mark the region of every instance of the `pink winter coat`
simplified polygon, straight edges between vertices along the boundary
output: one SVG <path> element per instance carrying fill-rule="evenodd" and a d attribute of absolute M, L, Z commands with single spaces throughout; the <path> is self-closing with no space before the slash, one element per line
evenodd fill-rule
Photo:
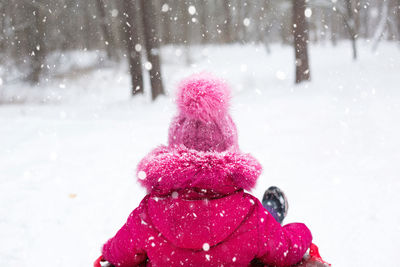
<path fill-rule="evenodd" d="M 102 247 L 103 258 L 116 266 L 124 267 L 135 266 L 250 266 L 256 262 L 272 266 L 290 266 L 300 261 L 312 242 L 312 235 L 304 224 L 294 223 L 282 227 L 263 207 L 259 200 L 244 191 L 253 187 L 261 171 L 261 167 L 257 161 L 249 155 L 234 151 L 220 152 L 201 152 L 181 147 L 159 147 L 149 154 L 139 165 L 138 170 L 141 183 L 146 187 L 149 193 L 130 215 L 125 225 Z"/>

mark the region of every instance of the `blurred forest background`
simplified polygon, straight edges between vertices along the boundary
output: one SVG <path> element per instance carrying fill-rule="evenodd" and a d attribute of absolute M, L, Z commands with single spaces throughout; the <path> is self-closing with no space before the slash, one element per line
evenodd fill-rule
<path fill-rule="evenodd" d="M 100 62 L 84 68 L 95 68 L 100 63 L 129 61 L 132 86 L 132 95 L 143 92 L 143 71 L 150 71 L 152 96 L 153 99 L 164 92 L 161 74 L 160 47 L 171 44 L 183 46 L 187 65 L 191 62 L 190 47 L 207 44 L 253 43 L 264 45 L 267 52 L 271 54 L 270 44 L 277 43 L 295 46 L 296 56 L 295 64 L 297 68 L 296 83 L 310 79 L 310 70 L 308 66 L 307 43 L 329 43 L 335 46 L 340 40 L 348 40 L 354 59 L 357 60 L 357 41 L 362 38 L 370 42 L 371 50 L 376 50 L 383 39 L 395 42 L 400 42 L 400 0 L 226 0 L 205 1 L 201 0 L 79 0 L 1 0 L 0 8 L 0 85 L 22 80 L 35 85 L 71 70 L 67 68 L 62 68 L 60 62 L 68 56 L 70 51 L 96 52 Z"/>

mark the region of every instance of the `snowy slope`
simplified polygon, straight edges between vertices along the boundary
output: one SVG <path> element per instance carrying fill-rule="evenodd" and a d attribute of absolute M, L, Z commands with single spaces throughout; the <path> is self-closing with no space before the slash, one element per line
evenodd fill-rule
<path fill-rule="evenodd" d="M 288 195 L 290 208 L 287 222 L 302 221 L 310 227 L 323 256 L 335 266 L 397 266 L 397 252 L 400 247 L 400 213 L 398 208 L 400 185 L 400 50 L 393 44 L 382 44 L 377 54 L 372 54 L 366 45 L 361 48 L 359 62 L 352 62 L 350 44 L 344 43 L 335 48 L 319 46 L 311 48 L 312 83 L 293 86 L 293 50 L 288 47 L 272 46 L 272 55 L 267 55 L 263 46 L 211 46 L 191 49 L 192 67 L 184 66 L 186 51 L 172 47 L 163 48 L 164 75 L 169 95 L 151 103 L 148 95 L 131 100 L 129 96 L 129 80 L 125 66 L 104 67 L 96 71 L 44 83 L 41 88 L 29 88 L 22 84 L 0 85 L 0 97 L 24 99 L 25 105 L 0 105 L 0 262 L 1 266 L 90 266 L 99 253 L 100 246 L 117 231 L 145 194 L 136 182 L 133 175 L 137 162 L 156 145 L 166 142 L 169 122 L 175 111 L 172 99 L 175 84 L 183 77 L 195 71 L 204 70 L 212 71 L 226 78 L 234 88 L 232 113 L 239 130 L 239 143 L 243 151 L 252 153 L 263 164 L 264 172 L 253 193 L 260 197 L 265 188 L 273 184 L 282 187 Z"/>

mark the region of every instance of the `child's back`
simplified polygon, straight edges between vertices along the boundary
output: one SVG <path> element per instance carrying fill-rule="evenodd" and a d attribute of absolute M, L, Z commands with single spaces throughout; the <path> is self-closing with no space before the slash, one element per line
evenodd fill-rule
<path fill-rule="evenodd" d="M 228 113 L 228 103 L 229 91 L 224 83 L 207 75 L 198 75 L 181 83 L 178 99 L 179 113 L 171 125 L 169 136 L 169 146 L 162 146 L 151 152 L 138 166 L 138 177 L 149 193 L 132 213 L 114 238 L 110 239 L 103 247 L 103 258 L 116 266 L 249 266 L 253 260 L 276 266 L 289 266 L 300 261 L 311 243 L 311 233 L 304 224 L 290 224 L 283 227 L 266 211 L 257 199 L 243 191 L 253 188 L 261 171 L 261 165 L 250 155 L 241 153 L 238 148 L 236 128 Z"/>

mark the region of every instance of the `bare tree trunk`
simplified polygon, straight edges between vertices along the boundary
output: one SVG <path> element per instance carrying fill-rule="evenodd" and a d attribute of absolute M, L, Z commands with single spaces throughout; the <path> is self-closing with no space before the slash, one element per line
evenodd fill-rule
<path fill-rule="evenodd" d="M 345 18 L 345 22 L 351 39 L 353 52 L 353 59 L 356 60 L 358 56 L 357 53 L 357 47 L 356 43 L 357 35 L 356 22 L 354 14 L 354 9 L 353 5 L 352 0 L 346 0 L 347 20 Z"/>
<path fill-rule="evenodd" d="M 361 24 L 360 15 L 360 11 L 361 1 L 359 0 L 353 0 L 353 11 L 354 25 L 356 37 L 357 38 L 359 37 Z"/>
<path fill-rule="evenodd" d="M 397 14 L 396 10 L 397 6 L 397 0 L 389 0 L 388 6 L 390 11 L 389 12 L 387 21 L 387 25 L 389 36 L 389 40 L 394 41 L 398 37 L 398 33 L 397 26 L 396 22 L 394 21 Z"/>
<path fill-rule="evenodd" d="M 373 43 L 372 50 L 375 51 L 377 50 L 379 43 L 381 40 L 388 26 L 388 21 L 389 3 L 391 2 L 387 1 L 382 3 L 381 13 L 381 17 L 379 23 L 378 23 L 376 31 L 373 38 Z"/>
<path fill-rule="evenodd" d="M 330 38 L 333 45 L 336 46 L 337 44 L 338 26 L 338 21 L 337 14 L 334 12 L 333 11 L 330 15 L 331 19 L 331 25 Z"/>
<path fill-rule="evenodd" d="M 310 73 L 308 55 L 308 28 L 305 16 L 305 11 L 306 5 L 305 0 L 293 0 L 293 23 L 294 43 L 296 63 L 296 74 L 295 83 L 299 83 L 310 80 Z"/>
<path fill-rule="evenodd" d="M 159 56 L 160 52 L 159 45 L 159 41 L 157 37 L 155 24 L 155 20 L 157 19 L 154 9 L 152 1 L 148 0 L 141 0 L 141 5 L 144 34 L 144 39 L 145 43 L 148 62 L 146 65 L 150 75 L 151 90 L 152 94 L 152 99 L 155 100 L 159 95 L 164 94 L 164 90 L 162 81 L 161 68 L 161 64 Z"/>
<path fill-rule="evenodd" d="M 138 29 L 137 24 L 135 21 L 135 15 L 137 0 L 130 1 L 122 0 L 122 4 L 123 12 L 122 16 L 123 24 L 123 30 L 125 37 L 124 43 L 126 48 L 129 65 L 130 74 L 131 78 L 131 91 L 132 97 L 138 93 L 143 94 L 144 91 L 143 86 L 142 61 L 141 60 L 141 48 L 139 35 L 137 29 Z"/>
<path fill-rule="evenodd" d="M 32 34 L 31 39 L 28 46 L 29 48 L 28 53 L 30 53 L 31 59 L 31 72 L 28 78 L 31 83 L 36 84 L 40 81 L 40 77 L 43 69 L 46 57 L 46 48 L 44 39 L 46 35 L 45 30 L 45 21 L 46 19 L 39 5 L 32 5 L 33 15 L 33 20 L 34 24 L 32 28 Z"/>
<path fill-rule="evenodd" d="M 96 4 L 98 11 L 100 19 L 100 27 L 102 31 L 105 46 L 107 54 L 108 59 L 116 59 L 117 55 L 114 50 L 114 39 L 112 34 L 107 24 L 107 16 L 105 8 L 104 0 L 96 0 Z"/>
<path fill-rule="evenodd" d="M 163 14 L 162 17 L 162 43 L 165 44 L 169 44 L 171 41 L 171 33 L 172 35 L 171 28 L 171 19 L 170 2 L 169 0 L 165 0 L 163 1 L 162 2 L 162 10 Z"/>
<path fill-rule="evenodd" d="M 5 52 L 6 42 L 6 20 L 9 18 L 4 15 L 0 18 L 0 53 Z M 3 7 L 0 3 L 0 14 L 6 14 L 6 8 L 5 4 Z M 2 61 L 2 59 L 0 59 L 0 64 Z"/>
<path fill-rule="evenodd" d="M 362 18 L 363 20 L 363 28 L 364 26 L 363 37 L 366 39 L 368 39 L 370 34 L 369 29 L 370 31 L 370 24 L 369 26 L 370 19 L 370 15 L 369 17 L 370 11 L 369 7 L 368 7 L 364 10 L 363 14 L 364 13 Z"/>

